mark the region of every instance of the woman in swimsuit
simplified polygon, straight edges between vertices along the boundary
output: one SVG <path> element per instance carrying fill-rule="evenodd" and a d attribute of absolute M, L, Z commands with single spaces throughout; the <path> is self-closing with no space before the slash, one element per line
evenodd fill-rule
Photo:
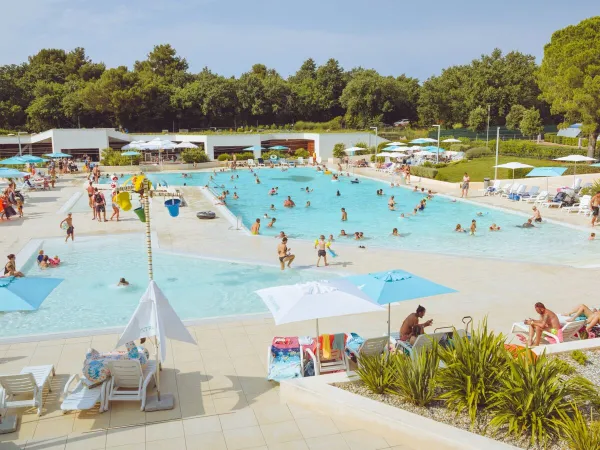
<path fill-rule="evenodd" d="M 10 254 L 7 256 L 8 260 L 8 261 L 5 266 L 4 271 L 4 275 L 12 276 L 17 277 L 24 277 L 24 274 L 21 272 L 16 270 L 16 258 L 14 254 Z"/>

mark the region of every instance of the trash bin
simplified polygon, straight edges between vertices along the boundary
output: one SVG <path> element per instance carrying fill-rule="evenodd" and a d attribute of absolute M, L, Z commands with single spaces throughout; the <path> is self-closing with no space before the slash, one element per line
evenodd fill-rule
<path fill-rule="evenodd" d="M 179 214 L 180 205 L 181 201 L 180 199 L 170 199 L 165 201 L 165 206 L 168 210 L 169 213 L 171 217 L 177 217 Z"/>
<path fill-rule="evenodd" d="M 484 182 L 483 187 L 486 191 L 490 186 L 490 178 L 484 178 Z"/>
<path fill-rule="evenodd" d="M 146 222 L 146 218 L 144 209 L 143 207 L 139 207 L 133 210 L 133 212 L 137 215 L 141 222 L 145 223 Z"/>

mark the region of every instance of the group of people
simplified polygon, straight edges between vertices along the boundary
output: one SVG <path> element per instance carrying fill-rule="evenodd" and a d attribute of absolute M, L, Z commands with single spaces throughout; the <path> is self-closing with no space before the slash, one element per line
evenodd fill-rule
<path fill-rule="evenodd" d="M 39 250 L 37 258 L 37 262 L 38 266 L 42 269 L 46 269 L 52 267 L 57 267 L 60 265 L 61 261 L 59 257 L 55 255 L 52 259 L 47 255 L 44 254 L 44 250 Z"/>
<path fill-rule="evenodd" d="M 103 192 L 96 187 L 93 186 L 93 182 L 90 180 L 86 189 L 88 197 L 88 202 L 89 206 L 92 210 L 93 216 L 92 220 L 97 220 L 100 222 L 107 222 L 106 211 L 107 201 Z M 116 216 L 116 221 L 119 222 L 120 210 L 116 198 L 117 194 L 115 191 L 111 197 L 111 205 L 113 212 L 109 220 L 113 220 Z"/>
<path fill-rule="evenodd" d="M 16 190 L 16 183 L 11 178 L 7 187 L 5 188 L 0 197 L 0 220 L 10 220 L 11 217 L 16 216 L 23 217 L 23 211 L 24 197 Z"/>

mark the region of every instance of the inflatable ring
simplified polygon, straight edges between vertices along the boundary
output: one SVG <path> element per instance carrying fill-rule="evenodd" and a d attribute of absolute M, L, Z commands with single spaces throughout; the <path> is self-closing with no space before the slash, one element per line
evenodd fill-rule
<path fill-rule="evenodd" d="M 331 171 L 327 170 L 328 171 L 324 171 L 324 174 L 328 175 L 331 174 Z"/>
<path fill-rule="evenodd" d="M 272 161 L 276 161 L 278 158 L 278 156 L 273 154 L 274 155 L 270 155 L 270 158 Z"/>
<path fill-rule="evenodd" d="M 197 218 L 203 220 L 210 219 L 214 219 L 216 216 L 215 212 L 209 211 L 201 211 L 196 214 Z"/>

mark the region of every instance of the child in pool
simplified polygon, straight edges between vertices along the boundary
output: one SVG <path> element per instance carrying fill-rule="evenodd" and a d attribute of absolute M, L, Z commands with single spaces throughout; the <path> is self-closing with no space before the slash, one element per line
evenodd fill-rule
<path fill-rule="evenodd" d="M 494 222 L 489 228 L 490 231 L 498 231 L 502 228 L 498 226 L 497 226 Z"/>
<path fill-rule="evenodd" d="M 470 234 L 471 236 L 475 235 L 476 229 L 476 221 L 477 220 L 473 219 L 470 228 Z"/>
<path fill-rule="evenodd" d="M 118 283 L 117 286 L 129 286 L 129 282 L 124 278 L 121 278 Z"/>
<path fill-rule="evenodd" d="M 454 231 L 457 232 L 466 232 L 466 230 L 462 228 L 463 227 L 459 224 L 457 224 Z"/>
<path fill-rule="evenodd" d="M 55 254 L 54 258 L 49 258 L 48 261 L 51 267 L 56 267 L 61 264 L 59 263 L 61 262 L 59 257 L 56 255 Z"/>

